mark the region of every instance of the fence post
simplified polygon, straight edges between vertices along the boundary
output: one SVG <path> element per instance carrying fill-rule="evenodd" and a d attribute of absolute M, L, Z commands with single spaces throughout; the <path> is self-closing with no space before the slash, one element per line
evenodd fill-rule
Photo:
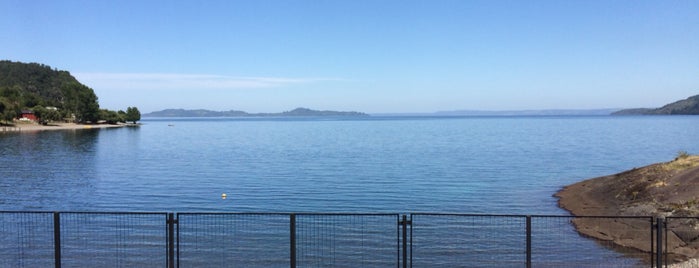
<path fill-rule="evenodd" d="M 410 232 L 409 236 L 410 235 L 409 241 L 410 245 L 409 250 L 410 250 L 409 257 L 410 267 L 412 268 L 413 256 L 413 231 L 412 224 L 413 216 L 411 213 L 409 222 L 411 225 Z"/>
<path fill-rule="evenodd" d="M 532 219 L 531 215 L 527 215 L 526 218 L 526 266 L 527 268 L 531 268 L 532 262 L 532 226 L 531 219 Z"/>
<path fill-rule="evenodd" d="M 662 267 L 663 261 L 662 262 L 663 256 L 663 237 L 662 233 L 664 228 L 664 218 L 657 217 L 656 220 L 656 267 L 658 268 Z"/>
<path fill-rule="evenodd" d="M 168 267 L 170 268 L 174 268 L 175 266 L 174 258 L 175 254 L 174 245 L 175 245 L 174 240 L 174 225 L 176 224 L 176 220 L 174 218 L 174 213 L 168 213 L 166 223 L 167 223 L 168 233 L 168 248 L 167 257 Z"/>
<path fill-rule="evenodd" d="M 289 229 L 290 235 L 290 266 L 291 268 L 295 268 L 296 266 L 296 216 L 293 212 L 289 215 L 290 223 L 290 231 Z"/>
<path fill-rule="evenodd" d="M 649 219 L 650 224 L 649 228 L 650 232 L 650 262 L 651 268 L 655 267 L 656 262 L 655 259 L 655 246 L 656 248 L 655 242 L 656 238 L 655 237 L 655 228 L 656 230 L 655 221 L 655 217 L 650 216 Z"/>
<path fill-rule="evenodd" d="M 407 246 L 408 242 L 407 241 L 407 226 L 412 223 L 411 222 L 407 220 L 407 215 L 403 214 L 405 215 L 402 215 L 402 220 L 399 221 L 399 224 L 402 225 L 402 247 L 403 251 L 402 258 L 403 265 L 402 266 L 403 268 L 407 268 L 408 267 L 407 256 L 408 255 Z"/>
<path fill-rule="evenodd" d="M 61 242 L 60 237 L 61 239 L 60 228 L 60 213 L 58 212 L 54 212 L 53 214 L 54 236 L 54 258 L 55 266 L 56 268 L 60 268 L 61 266 Z"/>

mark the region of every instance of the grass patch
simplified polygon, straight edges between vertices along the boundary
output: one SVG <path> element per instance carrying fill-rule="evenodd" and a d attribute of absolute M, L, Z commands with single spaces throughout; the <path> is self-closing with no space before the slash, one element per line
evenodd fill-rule
<path fill-rule="evenodd" d="M 690 155 L 683 151 L 677 154 L 679 155 L 673 161 L 666 163 L 663 167 L 667 170 L 678 170 L 690 168 L 694 167 L 699 166 L 699 155 Z"/>

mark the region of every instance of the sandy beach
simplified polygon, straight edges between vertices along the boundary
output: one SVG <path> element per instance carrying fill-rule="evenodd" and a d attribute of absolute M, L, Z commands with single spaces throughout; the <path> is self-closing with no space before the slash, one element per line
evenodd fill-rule
<path fill-rule="evenodd" d="M 31 132 L 40 131 L 63 130 L 77 130 L 84 129 L 107 128 L 111 128 L 129 126 L 134 124 L 125 124 L 121 123 L 117 124 L 87 124 L 65 123 L 51 123 L 47 125 L 43 125 L 35 123 L 17 123 L 13 126 L 0 126 L 0 132 Z"/>

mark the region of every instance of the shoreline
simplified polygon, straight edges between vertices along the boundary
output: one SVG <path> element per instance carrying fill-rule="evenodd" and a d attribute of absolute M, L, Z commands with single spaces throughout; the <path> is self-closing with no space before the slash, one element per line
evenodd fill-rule
<path fill-rule="evenodd" d="M 699 215 L 699 203 L 697 197 L 699 190 L 699 157 L 684 154 L 669 162 L 658 163 L 625 171 L 620 173 L 585 180 L 564 187 L 553 195 L 558 198 L 558 206 L 575 216 L 646 217 L 695 217 Z M 632 248 L 646 253 L 652 250 L 647 242 L 651 240 L 652 232 L 648 232 L 648 220 L 637 218 L 618 218 L 602 221 L 598 219 L 581 217 L 571 220 L 578 233 L 603 241 L 609 241 L 623 248 Z M 699 221 L 691 220 L 675 220 L 668 224 L 666 251 L 671 264 L 684 262 L 693 259 L 699 258 L 699 240 L 695 239 L 699 234 L 694 228 L 699 227 Z"/>
<path fill-rule="evenodd" d="M 66 123 L 52 123 L 47 125 L 43 125 L 35 123 L 17 123 L 12 126 L 0 126 L 0 133 L 11 133 L 16 132 L 20 133 L 25 132 L 50 131 L 57 130 L 72 130 L 91 129 L 114 128 L 130 126 L 137 126 L 140 124 L 127 124 L 123 123 L 113 124 L 88 124 Z"/>

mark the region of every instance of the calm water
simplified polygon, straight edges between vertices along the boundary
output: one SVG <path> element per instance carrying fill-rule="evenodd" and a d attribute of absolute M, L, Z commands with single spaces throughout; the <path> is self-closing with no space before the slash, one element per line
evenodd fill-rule
<path fill-rule="evenodd" d="M 699 153 L 699 117 L 479 117 L 457 118 L 375 118 L 349 120 L 320 118 L 280 119 L 146 119 L 143 126 L 117 129 L 0 133 L 0 210 L 67 211 L 260 212 L 444 212 L 488 214 L 568 214 L 557 207 L 552 195 L 563 186 L 585 179 L 620 172 L 631 168 L 673 159 L 679 151 Z M 417 266 L 459 266 L 466 257 L 472 264 L 487 265 L 493 256 L 461 247 L 474 244 L 514 252 L 515 267 L 523 265 L 523 224 L 486 218 L 463 218 L 469 223 L 455 224 L 448 222 L 430 227 L 429 221 L 416 221 L 411 226 L 411 234 L 417 234 L 411 245 Z M 578 235 L 567 219 L 556 222 L 535 223 L 533 227 L 536 239 L 534 260 L 546 263 L 609 265 L 613 267 L 647 267 L 640 259 L 626 256 Z M 219 242 L 205 250 L 225 250 L 226 254 L 242 254 L 255 245 L 266 249 L 287 244 L 257 241 L 270 230 L 250 231 L 248 226 L 241 230 L 256 239 L 237 250 L 222 249 Z M 191 254 L 186 250 L 181 253 L 185 262 L 212 264 L 214 253 Z M 95 245 L 75 256 L 113 252 L 112 245 Z M 361 258 L 396 260 L 393 248 L 390 254 L 375 252 Z M 286 251 L 273 256 L 281 259 L 270 266 L 288 266 Z M 355 244 L 354 238 L 340 238 L 356 232 L 333 233 L 332 238 Z M 235 261 L 257 261 L 270 259 L 259 255 L 251 255 Z M 224 238 L 220 234 L 207 237 L 231 242 L 242 238 Z M 181 224 L 182 228 L 210 228 L 201 224 Z M 187 230 L 183 229 L 180 242 L 187 248 Z M 314 228 L 309 239 L 324 239 Z M 18 248 L 10 241 L 5 251 L 15 252 Z M 9 223 L 17 219 L 9 214 L 2 214 Z M 11 253 L 6 263 L 17 265 Z M 92 262 L 75 266 L 96 266 Z M 227 225 L 226 232 L 238 230 Z M 285 239 L 285 233 L 272 238 Z M 51 257 L 35 259 L 50 262 Z M 396 241 L 392 238 L 372 241 Z M 95 259 L 77 258 L 84 262 Z M 472 221 L 488 221 L 478 225 Z"/>
<path fill-rule="evenodd" d="M 674 158 L 680 150 L 699 154 L 699 117 L 684 116 L 662 117 L 479 117 L 457 118 L 375 118 L 351 120 L 310 118 L 300 119 L 149 119 L 140 127 L 95 130 L 55 131 L 0 135 L 0 210 L 146 211 L 358 212 L 442 212 L 520 214 L 567 214 L 558 208 L 552 194 L 567 184 Z M 226 193 L 229 198 L 222 200 L 221 193 Z"/>

